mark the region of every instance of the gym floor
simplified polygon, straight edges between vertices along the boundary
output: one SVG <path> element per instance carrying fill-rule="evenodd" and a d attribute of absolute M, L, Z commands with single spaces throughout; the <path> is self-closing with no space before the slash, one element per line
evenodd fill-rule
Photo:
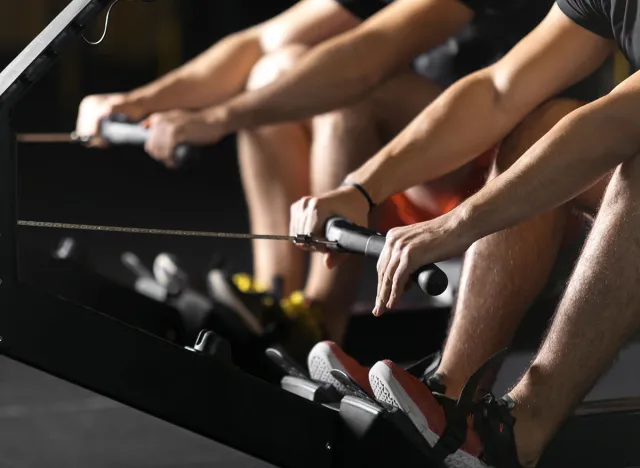
<path fill-rule="evenodd" d="M 263 468 L 269 465 L 115 402 L 5 358 L 0 359 L 0 468 L 7 468 L 124 468 L 128 467 L 185 468 L 212 467 Z"/>

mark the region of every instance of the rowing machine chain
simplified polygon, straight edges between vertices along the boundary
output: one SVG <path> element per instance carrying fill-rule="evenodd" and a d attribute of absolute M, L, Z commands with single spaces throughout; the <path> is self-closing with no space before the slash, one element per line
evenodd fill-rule
<path fill-rule="evenodd" d="M 252 234 L 197 231 L 173 230 L 142 228 L 94 225 L 32 221 L 19 220 L 16 225 L 24 227 L 54 229 L 75 230 L 106 232 L 114 232 L 134 234 L 161 235 L 184 237 L 202 237 L 236 239 L 252 239 L 281 240 L 291 240 L 297 244 L 310 245 L 315 243 L 313 237 L 306 235 L 299 235 L 292 238 L 288 236 L 270 235 L 261 235 L 257 236 Z"/>
<path fill-rule="evenodd" d="M 38 228 L 57 229 L 112 232 L 139 234 L 180 236 L 185 237 L 214 237 L 243 238 L 252 239 L 252 234 L 234 234 L 194 231 L 154 229 L 128 227 L 106 226 L 78 224 L 45 222 L 35 221 L 18 221 L 18 226 Z"/>

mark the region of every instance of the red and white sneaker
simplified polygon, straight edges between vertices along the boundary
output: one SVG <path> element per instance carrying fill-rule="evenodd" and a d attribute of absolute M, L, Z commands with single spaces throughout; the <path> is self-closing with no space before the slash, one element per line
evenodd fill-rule
<path fill-rule="evenodd" d="M 370 383 L 376 399 L 402 410 L 407 415 L 432 448 L 438 443 L 447 426 L 447 416 L 443 404 L 445 400 L 436 397 L 427 385 L 401 367 L 390 361 L 380 361 L 371 368 L 369 375 Z M 487 466 L 480 458 L 483 453 L 483 445 L 477 433 L 472 429 L 472 417 L 468 417 L 466 439 L 458 450 L 447 456 L 445 463 L 447 467 L 456 468 L 478 468 Z M 449 400 L 454 407 L 456 401 Z"/>
<path fill-rule="evenodd" d="M 369 368 L 361 365 L 353 358 L 348 355 L 335 343 L 331 341 L 323 341 L 315 345 L 308 356 L 308 366 L 310 375 L 313 380 L 329 383 L 335 387 L 341 394 L 345 395 L 350 392 L 330 374 L 332 370 L 338 370 L 343 372 L 353 380 L 373 398 L 374 394 L 369 382 Z"/>

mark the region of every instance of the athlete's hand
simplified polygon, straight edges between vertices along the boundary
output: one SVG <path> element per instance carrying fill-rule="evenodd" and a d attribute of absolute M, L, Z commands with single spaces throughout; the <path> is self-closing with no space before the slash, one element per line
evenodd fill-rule
<path fill-rule="evenodd" d="M 149 136 L 145 148 L 148 154 L 171 169 L 176 166 L 173 155 L 177 145 L 188 143 L 197 146 L 203 146 L 216 143 L 227 134 L 223 120 L 214 118 L 211 113 L 207 114 L 205 112 L 195 111 L 172 110 L 167 112 L 152 114 L 143 124 L 149 128 Z"/>
<path fill-rule="evenodd" d="M 79 110 L 76 127 L 76 133 L 80 136 L 93 136 L 97 137 L 91 142 L 91 146 L 106 147 L 108 143 L 99 138 L 100 124 L 101 120 L 111 115 L 116 114 L 124 115 L 133 122 L 137 122 L 143 119 L 147 113 L 146 109 L 141 104 L 130 102 L 125 94 L 103 94 L 89 96 L 84 98 L 80 105 Z"/>
<path fill-rule="evenodd" d="M 473 242 L 466 234 L 458 219 L 457 212 L 453 211 L 430 221 L 393 229 L 387 233 L 385 246 L 377 262 L 378 281 L 376 303 L 373 314 L 379 316 L 396 305 L 398 299 L 406 289 L 411 275 L 425 265 L 448 259 L 461 254 L 468 249 Z"/>
<path fill-rule="evenodd" d="M 368 226 L 369 203 L 358 190 L 353 187 L 342 187 L 318 197 L 304 197 L 291 206 L 290 235 L 294 236 L 301 235 L 310 235 L 320 238 L 325 238 L 324 228 L 328 219 L 335 216 L 339 216 L 361 226 Z M 332 268 L 340 263 L 344 256 L 333 252 L 326 251 L 325 261 L 328 268 Z"/>

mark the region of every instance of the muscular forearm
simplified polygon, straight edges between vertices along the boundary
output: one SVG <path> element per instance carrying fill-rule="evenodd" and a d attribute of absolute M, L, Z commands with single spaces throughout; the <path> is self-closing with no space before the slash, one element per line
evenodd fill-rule
<path fill-rule="evenodd" d="M 391 68 L 384 59 L 372 55 L 372 51 L 383 46 L 380 42 L 384 39 L 373 34 L 361 34 L 354 40 L 351 32 L 312 49 L 292 71 L 271 85 L 237 97 L 224 105 L 228 126 L 230 132 L 245 128 L 285 121 L 299 120 L 319 114 L 356 102 L 382 81 Z"/>
<path fill-rule="evenodd" d="M 454 211 L 458 230 L 472 242 L 485 236 L 516 224 L 565 203 L 589 187 L 616 166 L 640 153 L 640 139 L 638 135 L 638 126 L 633 114 L 640 100 L 621 96 L 612 95 L 582 108 L 569 115 L 540 140 L 507 171 L 489 183 L 485 188 L 469 199 Z"/>
<path fill-rule="evenodd" d="M 195 109 L 204 108 L 228 99 L 242 91 L 252 68 L 262 55 L 262 49 L 256 33 L 250 29 L 227 37 L 202 54 L 183 66 L 152 83 L 128 93 L 128 99 L 143 106 L 149 113 L 178 108 L 185 109 Z"/>
<path fill-rule="evenodd" d="M 397 137 L 374 157 L 349 176 L 349 180 L 355 181 L 366 187 L 377 204 L 392 195 L 418 184 L 433 180 L 462 166 L 503 139 L 535 104 L 512 104 L 497 88 L 491 75 L 491 70 L 487 69 L 461 80 L 444 93 L 426 109 Z"/>

